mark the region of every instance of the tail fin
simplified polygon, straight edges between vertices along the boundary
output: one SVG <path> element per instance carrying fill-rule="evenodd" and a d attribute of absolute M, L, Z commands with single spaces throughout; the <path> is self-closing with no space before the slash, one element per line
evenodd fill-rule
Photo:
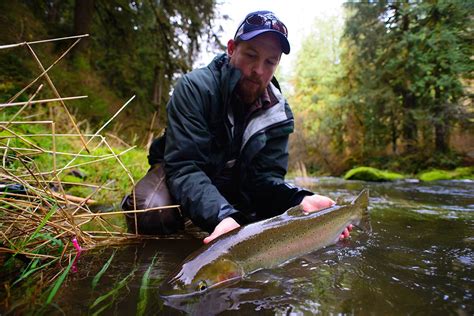
<path fill-rule="evenodd" d="M 369 198 L 369 190 L 367 189 L 363 189 L 359 195 L 352 201 L 351 205 L 352 204 L 357 208 L 361 210 L 361 219 L 359 223 L 360 224 L 354 225 L 357 227 L 362 230 L 366 232 L 371 232 L 372 228 L 370 223 L 370 219 L 368 210 Z"/>

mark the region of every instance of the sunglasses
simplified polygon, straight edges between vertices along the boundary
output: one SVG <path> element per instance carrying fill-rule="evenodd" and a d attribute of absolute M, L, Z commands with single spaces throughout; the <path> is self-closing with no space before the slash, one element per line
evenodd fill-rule
<path fill-rule="evenodd" d="M 281 33 L 286 37 L 288 37 L 288 31 L 285 25 L 276 17 L 272 14 L 254 14 L 247 17 L 241 25 L 238 30 L 236 37 L 244 33 L 244 29 L 247 24 L 250 28 L 255 27 L 266 26 L 269 22 L 271 29 L 275 30 Z M 246 30 L 247 32 L 251 30 Z"/>

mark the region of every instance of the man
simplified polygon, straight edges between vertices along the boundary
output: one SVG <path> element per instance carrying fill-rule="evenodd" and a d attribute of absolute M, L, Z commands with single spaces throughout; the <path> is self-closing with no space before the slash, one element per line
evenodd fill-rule
<path fill-rule="evenodd" d="M 283 53 L 290 53 L 287 28 L 271 11 L 259 11 L 248 14 L 239 26 L 233 39 L 228 41 L 227 53 L 215 58 L 209 66 L 186 74 L 178 83 L 168 104 L 168 127 L 164 136 L 154 141 L 150 149 L 149 162 L 152 167 L 146 176 L 137 185 L 131 197 L 124 200 L 124 209 L 144 209 L 170 204 L 173 198 L 195 225 L 211 233 L 203 242 L 206 243 L 227 232 L 250 222 L 280 214 L 290 207 L 300 204 L 306 213 L 326 208 L 334 204 L 331 199 L 287 184 L 284 180 L 288 162 L 288 138 L 294 127 L 293 117 L 289 106 L 282 95 L 277 80 L 273 77 Z M 170 233 L 182 228 L 182 219 L 177 209 L 155 211 L 139 214 L 137 224 L 131 216 L 128 221 L 131 229 L 136 225 L 140 233 Z M 341 238 L 350 235 L 347 228 Z"/>

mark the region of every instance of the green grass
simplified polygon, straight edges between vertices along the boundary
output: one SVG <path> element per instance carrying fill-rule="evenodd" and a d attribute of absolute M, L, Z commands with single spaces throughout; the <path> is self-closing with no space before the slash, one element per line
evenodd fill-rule
<path fill-rule="evenodd" d="M 17 159 L 13 159 L 8 169 L 21 172 L 27 168 L 35 172 L 53 172 L 56 165 L 56 171 L 69 164 L 69 168 L 59 173 L 60 182 L 66 182 L 63 186 L 66 193 L 81 197 L 86 197 L 96 191 L 92 199 L 104 202 L 111 202 L 118 201 L 131 190 L 133 183 L 130 177 L 135 181 L 141 178 L 146 172 L 148 168 L 147 153 L 145 149 L 135 148 L 127 151 L 126 147 L 116 147 L 108 148 L 104 143 L 100 144 L 98 139 L 91 142 L 89 146 L 90 150 L 89 155 L 85 150 L 81 152 L 81 156 L 75 157 L 81 150 L 82 145 L 78 137 L 65 137 L 57 136 L 54 148 L 52 136 L 43 134 L 51 134 L 50 126 L 34 124 L 10 125 L 11 130 L 18 135 L 22 135 L 23 140 L 5 130 L 0 133 L 0 143 L 11 147 L 24 148 L 17 153 L 26 153 L 25 149 L 34 150 L 32 144 L 48 152 L 29 155 L 25 166 Z M 15 150 L 10 150 L 9 154 L 15 154 Z M 100 186 L 109 188 L 97 190 Z M 51 154 L 54 150 L 56 155 Z M 94 187 L 86 185 L 94 185 Z"/>

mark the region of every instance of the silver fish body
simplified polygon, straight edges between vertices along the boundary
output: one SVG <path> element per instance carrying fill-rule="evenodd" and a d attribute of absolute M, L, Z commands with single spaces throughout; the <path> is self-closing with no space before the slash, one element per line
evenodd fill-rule
<path fill-rule="evenodd" d="M 299 206 L 291 208 L 281 215 L 247 225 L 219 237 L 209 244 L 204 246 L 186 258 L 181 267 L 162 284 L 160 291 L 161 296 L 194 294 L 205 291 L 210 288 L 238 280 L 244 276 L 263 268 L 271 268 L 289 260 L 303 255 L 337 242 L 341 233 L 349 224 L 353 224 L 365 230 L 370 230 L 367 207 L 369 198 L 368 191 L 364 189 L 353 202 L 345 204 L 337 204 L 331 207 L 320 211 L 307 214 L 303 213 Z"/>

